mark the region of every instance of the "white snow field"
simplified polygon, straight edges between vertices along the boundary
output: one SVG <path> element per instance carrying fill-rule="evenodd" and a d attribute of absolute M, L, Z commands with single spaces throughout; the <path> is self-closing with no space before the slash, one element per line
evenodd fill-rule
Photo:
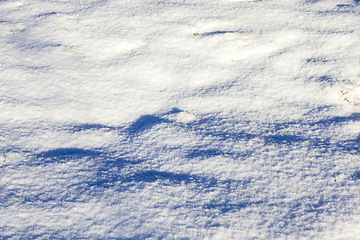
<path fill-rule="evenodd" d="M 353 91 L 360 83 L 360 1 L 341 0 L 28 0 L 0 0 L 0 239 L 310 239 L 360 239 L 360 105 L 346 100 L 341 90 Z"/>

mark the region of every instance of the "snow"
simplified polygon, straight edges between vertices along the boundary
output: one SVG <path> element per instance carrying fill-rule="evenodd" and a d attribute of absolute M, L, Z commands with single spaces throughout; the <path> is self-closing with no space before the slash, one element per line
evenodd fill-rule
<path fill-rule="evenodd" d="M 354 99 L 359 98 L 356 86 L 360 84 L 359 1 L 309 0 L 284 1 L 228 0 L 215 1 L 201 0 L 186 1 L 122 0 L 14 1 L 0 1 L 0 153 L 0 239 L 66 238 L 120 239 L 357 239 L 360 233 L 359 187 L 360 175 L 358 156 L 360 148 L 359 105 L 351 105 L 341 93 L 342 89 L 350 91 Z"/>

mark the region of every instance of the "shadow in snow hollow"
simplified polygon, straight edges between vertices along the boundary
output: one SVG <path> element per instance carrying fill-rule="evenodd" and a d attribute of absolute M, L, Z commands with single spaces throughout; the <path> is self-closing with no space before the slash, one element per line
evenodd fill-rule
<path fill-rule="evenodd" d="M 356 171 L 351 175 L 351 176 L 354 181 L 356 181 L 360 180 L 360 170 Z"/>
<path fill-rule="evenodd" d="M 75 132 L 91 130 L 104 130 L 109 131 L 114 130 L 118 130 L 119 128 L 114 127 L 101 124 L 79 124 L 81 125 L 76 125 L 68 127 L 67 129 L 70 131 Z"/>
<path fill-rule="evenodd" d="M 65 162 L 72 160 L 83 158 L 94 158 L 99 157 L 103 154 L 101 151 L 95 150 L 76 148 L 56 148 L 58 149 L 47 150 L 49 151 L 44 151 L 34 155 L 33 156 L 30 161 L 27 162 L 27 164 L 32 166 L 43 165 L 49 165 L 49 164 Z"/>
<path fill-rule="evenodd" d="M 334 154 L 335 152 L 356 154 L 360 152 L 360 134 L 354 137 L 334 142 L 330 137 L 318 133 L 322 128 L 325 132 L 332 125 L 343 124 L 349 122 L 360 122 L 360 113 L 354 113 L 348 116 L 338 117 L 334 117 L 327 119 L 322 119 L 318 121 L 304 121 L 304 120 L 276 123 L 260 124 L 257 129 L 249 129 L 253 132 L 248 132 L 244 130 L 234 127 L 237 123 L 229 122 L 225 119 L 216 118 L 209 116 L 205 119 L 195 124 L 188 125 L 187 128 L 199 136 L 208 137 L 213 137 L 215 141 L 207 142 L 206 144 L 193 146 L 185 155 L 188 158 L 206 158 L 220 156 L 227 156 L 235 158 L 245 158 L 251 155 L 257 149 L 242 151 L 234 151 L 230 149 L 225 151 L 213 144 L 215 142 L 220 143 L 224 141 L 238 142 L 241 141 L 248 142 L 252 140 L 258 142 L 261 146 L 274 145 L 295 147 L 300 146 L 305 147 L 304 143 L 311 149 L 318 149 L 319 153 L 329 152 Z M 296 132 L 293 134 L 286 133 L 288 128 L 291 133 L 293 128 L 300 129 L 307 129 L 307 133 L 301 132 Z M 313 130 L 318 130 L 316 135 L 311 134 Z M 244 125 L 244 123 L 238 123 Z"/>
<path fill-rule="evenodd" d="M 158 124 L 171 122 L 170 121 L 154 115 L 144 115 L 140 117 L 137 120 L 131 124 L 127 130 L 130 135 L 134 135 L 142 132 L 149 129 Z"/>
<path fill-rule="evenodd" d="M 98 156 L 102 153 L 97 151 L 91 150 L 87 150 L 79 148 L 59 148 L 53 150 L 45 151 L 35 155 L 36 158 L 55 158 L 59 159 L 72 157 L 70 158 L 78 157 L 91 156 L 93 157 Z"/>
<path fill-rule="evenodd" d="M 177 173 L 163 171 L 151 170 L 143 170 L 145 171 L 140 171 L 124 179 L 123 178 L 123 182 L 154 182 L 158 181 L 165 185 L 191 184 L 192 183 L 206 187 L 213 187 L 217 185 L 218 181 L 213 178 L 209 178 L 193 174 Z"/>
<path fill-rule="evenodd" d="M 128 132 L 129 136 L 135 136 L 139 134 L 140 134 L 146 130 L 148 130 L 155 126 L 159 124 L 166 123 L 170 123 L 174 122 L 163 117 L 165 116 L 179 113 L 184 111 L 177 108 L 174 108 L 169 111 L 165 113 L 161 114 L 153 115 L 144 115 L 140 116 L 137 120 L 130 124 L 126 131 Z"/>
<path fill-rule="evenodd" d="M 257 201 L 253 201 L 249 200 L 242 201 L 238 203 L 235 203 L 228 200 L 226 201 L 220 201 L 213 200 L 210 202 L 211 203 L 205 204 L 201 207 L 205 210 L 210 210 L 212 211 L 217 210 L 221 212 L 223 214 L 230 212 L 235 212 L 245 208 L 252 207 L 257 207 L 263 204 L 266 204 L 266 202 L 261 200 Z"/>

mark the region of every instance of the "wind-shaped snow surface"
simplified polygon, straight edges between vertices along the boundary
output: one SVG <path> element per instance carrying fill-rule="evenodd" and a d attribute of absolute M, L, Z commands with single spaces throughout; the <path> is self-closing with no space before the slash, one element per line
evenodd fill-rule
<path fill-rule="evenodd" d="M 306 239 L 356 239 L 360 234 L 359 158 L 360 144 L 360 107 L 349 104 L 339 93 L 344 85 L 349 89 L 360 84 L 360 48 L 359 1 L 344 0 L 300 1 L 271 0 L 263 1 L 241 0 L 181 0 L 159 1 L 123 0 L 15 1 L 0 1 L 0 198 L 0 239 Z"/>

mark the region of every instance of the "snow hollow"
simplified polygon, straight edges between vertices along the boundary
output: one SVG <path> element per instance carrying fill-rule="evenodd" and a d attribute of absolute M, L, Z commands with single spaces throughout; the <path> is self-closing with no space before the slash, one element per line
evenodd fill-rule
<path fill-rule="evenodd" d="M 360 140 L 360 107 L 352 105 L 340 97 L 340 89 L 350 89 L 360 84 L 360 1 L 344 0 L 120 0 L 0 0 L 0 239 L 310 239 L 360 239 L 360 169 L 359 162 Z"/>

